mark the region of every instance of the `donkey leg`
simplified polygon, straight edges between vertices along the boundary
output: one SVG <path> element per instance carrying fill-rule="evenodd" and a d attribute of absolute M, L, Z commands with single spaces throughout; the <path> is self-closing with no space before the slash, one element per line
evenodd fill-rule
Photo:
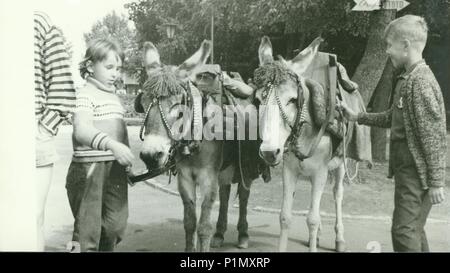
<path fill-rule="evenodd" d="M 202 193 L 203 199 L 201 207 L 201 213 L 199 223 L 198 232 L 197 230 L 200 243 L 200 252 L 208 252 L 210 248 L 210 244 L 213 227 L 211 223 L 211 213 L 213 205 L 215 201 L 218 189 L 218 174 L 210 173 L 208 174 L 200 175 L 200 177 L 206 177 L 200 183 L 200 188 Z"/>
<path fill-rule="evenodd" d="M 311 178 L 312 184 L 311 200 L 310 209 L 307 219 L 307 223 L 309 231 L 309 244 L 310 252 L 316 252 L 317 250 L 318 233 L 321 222 L 320 213 L 320 205 L 321 199 L 323 192 L 327 179 L 328 173 L 327 169 L 322 169 L 324 170 L 320 170 Z"/>
<path fill-rule="evenodd" d="M 212 239 L 211 243 L 211 247 L 214 248 L 218 248 L 222 246 L 223 245 L 224 237 L 224 233 L 226 232 L 228 221 L 227 217 L 228 215 L 229 196 L 230 196 L 231 185 L 229 184 L 227 185 L 221 185 L 219 188 L 219 192 L 220 204 L 218 220 L 216 226 L 216 231 Z"/>
<path fill-rule="evenodd" d="M 218 248 L 222 246 L 224 241 L 224 234 L 226 231 L 228 223 L 228 214 L 229 200 L 231 188 L 231 180 L 233 176 L 234 172 L 234 168 L 231 164 L 231 166 L 222 171 L 219 175 L 219 198 L 220 202 L 218 219 L 216 226 L 216 231 L 212 239 L 211 244 L 211 248 Z"/>
<path fill-rule="evenodd" d="M 196 213 L 196 193 L 195 184 L 193 180 L 187 175 L 180 172 L 178 176 L 178 189 L 183 202 L 184 210 L 184 218 L 183 220 L 184 224 L 186 244 L 185 249 L 186 252 L 196 252 L 196 242 L 197 244 L 196 231 L 197 220 Z"/>
<path fill-rule="evenodd" d="M 288 168 L 283 167 L 283 197 L 281 210 L 280 217 L 280 228 L 279 251 L 283 252 L 287 251 L 287 246 L 289 231 L 292 219 L 292 207 L 294 198 L 295 186 L 297 178 L 294 172 Z"/>
<path fill-rule="evenodd" d="M 248 232 L 247 211 L 248 201 L 250 193 L 250 187 L 252 181 L 243 181 L 248 189 L 248 191 L 240 182 L 238 187 L 239 201 L 239 218 L 237 227 L 239 235 L 238 236 L 238 243 L 237 247 L 243 249 L 248 249 L 249 237 Z"/>
<path fill-rule="evenodd" d="M 337 252 L 344 252 L 345 250 L 344 227 L 342 217 L 342 206 L 343 196 L 344 192 L 343 183 L 345 172 L 344 166 L 342 163 L 338 168 L 333 171 L 334 181 L 335 182 L 333 190 L 335 202 L 336 214 L 335 230 L 336 234 L 336 243 L 335 248 Z"/>

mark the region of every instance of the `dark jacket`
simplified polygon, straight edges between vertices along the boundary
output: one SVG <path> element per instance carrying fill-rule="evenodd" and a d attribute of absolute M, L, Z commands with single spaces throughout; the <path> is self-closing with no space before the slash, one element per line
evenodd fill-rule
<path fill-rule="evenodd" d="M 414 159 L 423 188 L 425 189 L 431 186 L 440 187 L 445 185 L 446 143 L 446 120 L 445 111 L 442 93 L 438 83 L 431 69 L 423 62 L 415 67 L 410 73 L 406 75 L 405 83 L 400 91 L 404 101 L 403 114 L 407 143 L 410 151 Z M 392 103 L 390 107 L 387 111 L 379 113 L 360 113 L 358 117 L 358 123 L 386 128 L 390 128 L 391 124 L 393 107 Z M 392 177 L 392 170 L 388 176 Z"/>

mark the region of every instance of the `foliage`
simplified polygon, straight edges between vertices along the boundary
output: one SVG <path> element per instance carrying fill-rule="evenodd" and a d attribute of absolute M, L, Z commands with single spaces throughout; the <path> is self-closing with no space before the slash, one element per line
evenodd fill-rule
<path fill-rule="evenodd" d="M 211 15 L 214 14 L 214 62 L 220 64 L 223 70 L 239 72 L 246 79 L 253 76 L 253 71 L 258 65 L 257 51 L 262 35 L 268 35 L 272 41 L 275 56 L 279 54 L 287 58 L 292 58 L 297 52 L 305 47 L 320 34 L 325 40 L 319 50 L 337 54 L 341 63 L 346 67 L 351 76 L 360 61 L 366 48 L 370 18 L 373 12 L 356 12 L 350 11 L 355 4 L 353 0 L 190 0 L 141 0 L 126 5 L 131 20 L 135 23 L 138 36 L 138 42 L 141 46 L 144 41 L 151 41 L 159 48 L 162 61 L 179 64 L 196 50 L 203 39 L 210 39 L 210 29 Z M 416 14 L 424 16 L 430 25 L 430 40 L 429 51 L 433 51 L 436 44 L 448 43 L 449 31 L 448 10 L 449 0 L 424 1 L 420 0 L 408 0 L 411 4 L 397 15 Z M 164 24 L 169 22 L 176 23 L 177 27 L 174 38 L 170 40 L 166 36 Z M 443 63 L 442 58 L 434 60 L 432 55 L 431 62 Z"/>
<path fill-rule="evenodd" d="M 130 75 L 134 74 L 139 72 L 141 64 L 136 36 L 136 31 L 130 27 L 128 18 L 124 15 L 118 15 L 113 11 L 97 22 L 93 25 L 89 33 L 84 33 L 84 38 L 86 43 L 93 39 L 100 38 L 107 38 L 115 40 L 120 45 L 126 56 L 123 66 L 124 71 Z"/>
<path fill-rule="evenodd" d="M 124 107 L 125 111 L 125 118 L 143 118 L 143 114 L 139 113 L 137 113 L 134 109 L 134 102 L 136 95 L 128 94 L 118 94 L 118 96 L 120 99 Z"/>
<path fill-rule="evenodd" d="M 368 14 L 350 12 L 353 0 L 340 1 L 338 6 L 334 0 L 248 0 L 244 1 L 240 0 L 147 0 L 128 4 L 127 8 L 131 19 L 135 22 L 140 44 L 146 41 L 152 41 L 160 50 L 161 57 L 166 63 L 170 55 L 174 63 L 180 63 L 195 51 L 201 41 L 210 38 L 210 27 L 211 15 L 214 14 L 214 63 L 220 63 L 224 70 L 239 71 L 247 79 L 258 65 L 257 50 L 262 35 L 269 35 L 272 40 L 275 52 L 287 57 L 292 57 L 295 49 L 302 48 L 319 34 L 332 40 L 344 37 L 364 37 L 368 24 Z M 178 24 L 174 40 L 169 40 L 166 36 L 163 25 L 168 22 L 172 22 Z M 345 47 L 338 53 L 349 54 L 356 51 L 345 51 Z M 336 49 L 335 45 L 324 45 L 330 49 Z M 359 47 L 364 48 L 363 39 Z"/>

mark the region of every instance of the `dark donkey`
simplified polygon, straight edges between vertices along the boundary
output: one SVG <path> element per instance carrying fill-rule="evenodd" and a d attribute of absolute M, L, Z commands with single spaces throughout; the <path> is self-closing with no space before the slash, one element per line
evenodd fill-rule
<path fill-rule="evenodd" d="M 144 91 L 136 98 L 135 107 L 137 112 L 145 112 L 146 116 L 141 131 L 141 136 L 143 143 L 140 156 L 153 176 L 165 170 L 171 169 L 177 173 L 178 189 L 183 202 L 184 210 L 184 226 L 186 234 L 186 251 L 195 251 L 198 237 L 200 245 L 200 251 L 209 251 L 211 235 L 213 230 L 210 219 L 211 211 L 220 185 L 221 204 L 217 229 L 212 245 L 217 246 L 221 245 L 227 224 L 227 216 L 228 202 L 231 185 L 229 184 L 237 170 L 236 165 L 223 158 L 223 150 L 230 151 L 235 147 L 236 142 L 224 144 L 223 140 L 210 140 L 192 141 L 184 139 L 186 132 L 185 128 L 193 126 L 191 131 L 198 132 L 193 124 L 202 118 L 205 94 L 199 91 L 191 80 L 203 67 L 210 51 L 210 42 L 204 41 L 198 51 L 181 65 L 177 67 L 161 65 L 158 51 L 152 43 L 148 42 L 144 45 L 143 63 L 149 78 L 144 86 Z M 241 182 L 238 189 L 240 204 L 240 213 L 238 226 L 239 234 L 239 247 L 247 248 L 248 243 L 247 205 L 251 180 L 249 175 L 244 175 L 242 180 L 246 187 Z M 200 220 L 197 225 L 196 206 L 196 189 L 199 185 L 202 200 Z M 177 124 L 183 124 L 183 134 L 176 129 Z M 189 113 L 193 113 L 193 117 L 185 118 L 186 107 Z M 254 157 L 257 158 L 257 147 L 254 147 Z M 225 157 L 234 161 L 235 156 Z M 204 131 L 200 124 L 200 133 Z M 143 175 L 138 179 L 142 179 L 148 175 Z"/>
<path fill-rule="evenodd" d="M 252 103 L 254 99 L 254 92 L 253 88 L 245 84 L 238 73 L 230 72 L 231 78 L 226 72 L 222 72 L 220 66 L 208 64 L 202 67 L 196 76 L 196 84 L 203 94 L 211 96 L 228 110 L 224 114 L 225 122 L 224 127 L 226 136 L 223 145 L 223 163 L 219 178 L 219 188 L 220 206 L 216 230 L 210 246 L 216 248 L 223 246 L 224 237 L 228 224 L 228 211 L 231 188 L 231 183 L 237 183 L 237 195 L 239 199 L 239 217 L 237 225 L 238 235 L 238 248 L 248 248 L 249 239 L 247 217 L 247 209 L 251 184 L 261 173 L 266 182 L 270 179 L 269 174 L 269 168 L 263 160 L 259 158 L 258 151 L 261 142 L 258 138 L 257 130 L 258 126 L 257 109 Z"/>
<path fill-rule="evenodd" d="M 197 251 L 197 235 L 200 246 L 199 250 L 203 252 L 209 251 L 211 237 L 213 229 L 210 219 L 211 211 L 217 194 L 219 172 L 222 165 L 222 141 L 198 141 L 197 152 L 191 154 L 188 160 L 177 148 L 182 141 L 178 130 L 174 130 L 175 125 L 186 121 L 186 117 L 182 114 L 186 106 L 197 111 L 201 108 L 201 95 L 199 109 L 198 102 L 199 92 L 188 78 L 195 74 L 196 69 L 205 63 L 210 53 L 211 47 L 210 42 L 204 41 L 197 52 L 178 67 L 161 65 L 158 51 L 152 43 L 148 42 L 144 44 L 144 57 L 143 61 L 149 78 L 144 87 L 144 92 L 136 98 L 135 106 L 138 112 L 145 110 L 146 115 L 141 136 L 143 143 L 140 156 L 149 170 L 162 169 L 168 165 L 174 163 L 174 168 L 177 173 L 178 188 L 184 207 L 184 226 L 186 238 L 186 251 Z M 202 199 L 200 220 L 197 225 L 196 204 L 196 186 L 199 186 Z"/>

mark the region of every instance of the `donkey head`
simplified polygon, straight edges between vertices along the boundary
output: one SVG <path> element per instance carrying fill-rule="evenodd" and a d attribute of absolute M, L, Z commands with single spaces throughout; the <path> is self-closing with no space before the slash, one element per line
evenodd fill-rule
<path fill-rule="evenodd" d="M 168 162 L 171 148 L 175 139 L 180 139 L 181 130 L 185 130 L 190 120 L 189 111 L 187 103 L 189 96 L 187 91 L 190 79 L 196 72 L 206 61 L 210 53 L 211 47 L 210 42 L 205 40 L 201 45 L 199 50 L 179 66 L 175 66 L 161 65 L 160 56 L 156 47 L 150 42 L 146 42 L 144 46 L 142 58 L 143 65 L 147 73 L 148 79 L 144 85 L 143 92 L 136 97 L 134 106 L 137 112 L 146 113 L 146 118 L 143 127 L 143 145 L 141 151 L 140 156 L 147 166 L 148 169 L 161 168 Z"/>
<path fill-rule="evenodd" d="M 285 143 L 291 133 L 294 124 L 299 111 L 297 102 L 298 98 L 298 94 L 302 94 L 302 89 L 306 88 L 302 81 L 302 76 L 317 54 L 319 45 L 323 41 L 320 37 L 315 39 L 310 45 L 291 60 L 284 60 L 281 56 L 279 60 L 274 61 L 272 45 L 268 37 L 264 36 L 261 41 L 259 49 L 259 66 L 254 73 L 254 80 L 257 87 L 255 98 L 259 102 L 261 110 L 260 121 L 262 141 L 260 148 L 260 155 L 269 165 L 277 165 L 282 159 Z"/>

